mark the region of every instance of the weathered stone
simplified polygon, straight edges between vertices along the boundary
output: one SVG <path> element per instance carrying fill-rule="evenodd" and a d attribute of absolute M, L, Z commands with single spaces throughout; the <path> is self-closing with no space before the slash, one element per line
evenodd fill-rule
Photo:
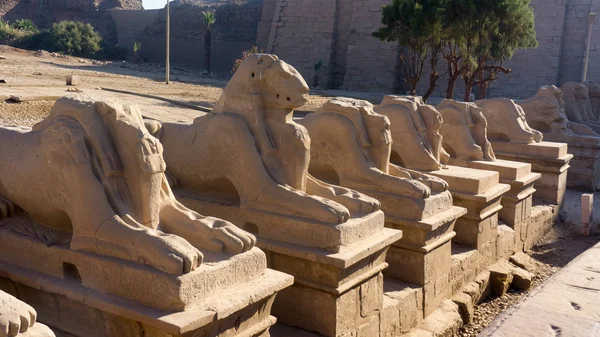
<path fill-rule="evenodd" d="M 431 332 L 433 336 L 447 337 L 454 336 L 463 324 L 463 322 L 457 305 L 450 300 L 445 300 L 440 307 L 433 313 L 424 319 L 420 328 L 421 329 Z"/>
<path fill-rule="evenodd" d="M 6 336 L 11 337 L 15 336 L 22 337 L 54 337 L 52 331 L 42 324 L 36 322 L 37 318 L 37 312 L 32 307 L 12 296 L 4 292 L 0 291 L 0 336 Z"/>
<path fill-rule="evenodd" d="M 503 259 L 508 260 L 515 252 L 515 244 L 517 239 L 515 231 L 511 228 L 503 224 L 498 227 L 497 252 L 498 259 Z"/>
<path fill-rule="evenodd" d="M 523 269 L 532 273 L 535 272 L 536 268 L 534 263 L 531 257 L 528 255 L 522 252 L 517 252 L 517 253 L 511 256 L 509 260 L 512 263 L 518 267 Z"/>
<path fill-rule="evenodd" d="M 532 280 L 534 277 L 534 275 L 526 270 L 516 267 L 511 270 L 511 274 L 513 275 L 512 288 L 519 290 L 529 290 L 532 285 Z"/>
<path fill-rule="evenodd" d="M 380 337 L 394 337 L 400 335 L 400 317 L 398 305 L 399 301 L 388 296 L 384 295 L 383 301 L 383 305 L 379 313 L 379 317 L 380 327 L 379 329 Z"/>
<path fill-rule="evenodd" d="M 509 267 L 502 263 L 499 263 L 490 267 L 490 284 L 492 292 L 495 296 L 499 297 L 504 296 L 509 289 L 512 282 L 513 277 L 509 268 Z"/>
<path fill-rule="evenodd" d="M 453 296 L 452 300 L 458 307 L 458 311 L 462 319 L 464 324 L 470 324 L 473 320 L 474 308 L 473 297 L 468 294 L 464 293 L 460 293 Z"/>
<path fill-rule="evenodd" d="M 81 80 L 80 76 L 76 75 L 67 75 L 66 80 L 66 85 L 71 86 L 77 86 L 81 84 Z"/>
<path fill-rule="evenodd" d="M 399 313 L 399 330 L 400 334 L 406 333 L 419 325 L 423 318 L 423 288 L 413 285 L 391 279 L 391 280 L 386 279 L 384 283 L 385 296 L 397 301 L 397 309 Z"/>

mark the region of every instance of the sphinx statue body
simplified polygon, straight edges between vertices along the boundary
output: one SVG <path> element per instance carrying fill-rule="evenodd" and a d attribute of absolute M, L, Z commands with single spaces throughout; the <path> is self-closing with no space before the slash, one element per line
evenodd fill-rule
<path fill-rule="evenodd" d="M 382 201 L 382 197 L 379 193 L 395 196 L 396 201 L 405 198 L 424 201 L 434 195 L 445 193 L 449 199 L 446 182 L 436 177 L 427 175 L 415 170 L 404 168 L 390 163 L 392 140 L 388 118 L 375 112 L 371 103 L 347 98 L 336 98 L 327 102 L 318 111 L 296 121 L 307 128 L 314 145 L 311 149 L 311 158 L 309 171 L 312 175 L 335 184 L 361 191 Z M 399 207 L 389 200 L 382 205 L 388 216 L 396 216 L 402 218 L 406 207 Z M 423 151 L 425 158 L 431 158 L 432 153 Z M 404 215 L 412 218 L 409 214 Z"/>
<path fill-rule="evenodd" d="M 307 103 L 309 88 L 298 71 L 274 55 L 256 54 L 245 59 L 227 85 L 211 113 L 199 117 L 191 124 L 163 123 L 148 120 L 147 125 L 164 146 L 169 178 L 176 194 L 185 205 L 202 213 L 226 219 L 255 234 L 258 239 L 257 245 L 267 251 L 271 268 L 293 274 L 297 285 L 290 291 L 279 295 L 273 307 L 278 319 L 287 324 L 297 326 L 329 336 L 339 336 L 341 332 L 358 330 L 357 322 L 351 314 L 345 322 L 330 319 L 345 309 L 340 300 L 341 294 L 332 296 L 343 283 L 355 281 L 358 287 L 366 283 L 376 285 L 385 261 L 386 247 L 401 237 L 400 231 L 384 228 L 384 216 L 379 201 L 356 191 L 317 179 L 309 173 L 312 146 L 319 146 L 312 141 L 307 129 L 293 120 L 293 111 Z M 359 273 L 353 273 L 350 281 L 344 277 L 350 268 L 361 268 Z M 328 311 L 327 315 L 320 309 L 323 302 Z M 371 293 L 374 300 L 382 290 Z M 425 193 L 424 189 L 413 192 L 421 195 Z"/>
<path fill-rule="evenodd" d="M 591 123 L 583 118 L 582 109 L 587 109 L 589 100 L 586 93 L 588 89 L 585 85 L 574 82 L 568 82 L 560 89 L 555 86 L 544 86 L 539 89 L 535 96 L 517 103 L 522 107 L 529 125 L 543 133 L 544 140 L 568 144 L 568 152 L 574 155 L 572 160 L 565 162 L 571 166 L 566 181 L 567 186 L 595 190 L 600 182 L 600 177 L 597 173 L 600 169 L 600 136 L 595 123 Z M 565 181 L 564 176 L 561 181 Z"/>
<path fill-rule="evenodd" d="M 481 109 L 483 114 L 487 121 L 487 135 L 490 140 L 495 141 L 503 141 L 521 144 L 527 144 L 538 143 L 543 140 L 543 134 L 539 131 L 531 128 L 527 122 L 523 108 L 517 105 L 513 100 L 505 98 L 489 99 L 477 101 L 476 104 Z"/>
<path fill-rule="evenodd" d="M 531 127 L 543 133 L 544 139 L 551 141 L 569 143 L 573 137 L 599 137 L 599 135 L 588 126 L 570 119 L 566 113 L 566 104 L 561 90 L 555 86 L 543 86 L 537 91 L 536 95 L 528 99 L 516 102 L 522 108 L 528 123 Z"/>
<path fill-rule="evenodd" d="M 576 82 L 565 82 L 561 88 L 561 90 L 565 104 L 565 113 L 570 121 L 587 125 L 596 132 L 600 132 L 600 123 L 593 109 L 591 102 L 590 89 L 594 92 L 594 97 L 599 94 L 596 85 L 590 84 L 588 86 L 584 84 Z"/>
<path fill-rule="evenodd" d="M 71 233 L 70 248 L 144 263 L 170 274 L 183 274 L 195 270 L 202 262 L 203 256 L 199 249 L 225 250 L 235 253 L 250 250 L 256 239 L 227 222 L 214 218 L 204 217 L 186 208 L 176 200 L 167 183 L 161 145 L 145 128 L 139 109 L 119 104 L 64 98 L 56 103 L 47 119 L 34 126 L 32 130 L 18 127 L 0 127 L 0 143 L 6 156 L 0 168 L 1 183 L 0 196 L 22 209 L 35 220 L 47 226 Z M 31 187 L 23 188 L 24 183 Z"/>
<path fill-rule="evenodd" d="M 177 200 L 168 183 L 162 145 L 145 127 L 139 108 L 93 98 L 62 98 L 56 102 L 49 116 L 31 129 L 19 127 L 0 127 L 0 147 L 4 153 L 0 168 L 0 236 L 0 279 L 12 296 L 24 297 L 43 314 L 42 319 L 58 329 L 78 337 L 109 336 L 133 337 L 143 335 L 145 330 L 155 331 L 157 335 L 182 336 L 181 330 L 195 335 L 201 331 L 216 331 L 241 328 L 240 333 L 256 333 L 259 325 L 265 332 L 273 323 L 270 314 L 272 299 L 279 290 L 290 285 L 293 277 L 267 269 L 267 256 L 255 246 L 255 236 L 224 220 L 201 215 L 185 206 Z M 105 324 L 90 327 L 90 320 L 75 320 L 68 315 L 57 315 L 64 304 L 92 317 L 102 317 Z M 236 323 L 228 317 L 241 311 L 250 314 Z M 193 320 L 180 318 L 190 317 L 189 308 L 194 309 Z M 0 306 L 0 327 L 4 307 Z M 26 285 L 28 291 L 19 291 Z"/>

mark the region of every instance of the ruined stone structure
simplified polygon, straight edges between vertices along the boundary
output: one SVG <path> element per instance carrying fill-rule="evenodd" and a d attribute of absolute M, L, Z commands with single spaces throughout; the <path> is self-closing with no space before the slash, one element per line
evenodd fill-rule
<path fill-rule="evenodd" d="M 224 89 L 212 112 L 198 117 L 190 124 L 143 120 L 139 108 L 95 98 L 60 98 L 48 117 L 32 128 L 0 126 L 0 266 L 0 329 L 10 319 L 10 337 L 52 337 L 52 332 L 36 322 L 36 315 L 59 336 L 91 337 L 190 336 L 206 337 L 275 336 L 378 337 L 436 335 L 452 336 L 461 324 L 473 321 L 473 307 L 492 293 L 500 297 L 511 287 L 530 288 L 532 275 L 508 262 L 512 255 L 534 245 L 557 220 L 558 204 L 532 205 L 533 184 L 540 176 L 531 172 L 531 164 L 497 160 L 487 134 L 525 146 L 541 141 L 540 133 L 529 128 L 512 100 L 513 109 L 499 117 L 489 102 L 461 103 L 446 101 L 436 107 L 424 104 L 420 97 L 387 96 L 379 106 L 350 98 L 334 98 L 308 117 L 294 120 L 293 113 L 307 102 L 309 87 L 296 69 L 270 53 L 248 56 Z M 485 112 L 508 126 L 508 132 L 487 126 Z M 17 335 L 14 323 L 17 319 L 31 330 Z"/>
<path fill-rule="evenodd" d="M 477 106 L 481 108 L 484 115 L 488 122 L 488 136 L 494 149 L 495 155 L 501 159 L 528 163 L 532 164 L 532 171 L 541 174 L 541 178 L 535 182 L 535 191 L 534 196 L 548 203 L 561 205 L 563 200 L 567 182 L 567 171 L 573 155 L 568 153 L 568 144 L 564 143 L 543 141 L 543 135 L 540 131 L 533 129 L 528 125 L 523 108 L 510 99 L 501 98 L 476 101 Z"/>
<path fill-rule="evenodd" d="M 256 43 L 267 52 L 275 53 L 295 64 L 305 77 L 310 78 L 314 75 L 313 65 L 321 60 L 326 67 L 320 71 L 321 81 L 331 88 L 388 93 L 403 86 L 395 78 L 398 55 L 396 45 L 382 42 L 370 36 L 379 26 L 381 19 L 381 8 L 389 0 L 340 0 L 336 1 L 314 0 L 265 0 Z M 585 0 L 531 0 L 532 5 L 535 9 L 537 38 L 539 42 L 539 48 L 533 50 L 517 51 L 513 59 L 505 64 L 514 74 L 500 77 L 492 86 L 489 93 L 493 97 L 528 97 L 533 95 L 540 86 L 550 84 L 560 85 L 567 81 L 579 81 L 581 77 L 587 32 L 587 16 L 589 12 L 599 12 L 600 2 Z M 600 82 L 600 58 L 596 57 L 597 50 L 592 47 L 589 79 Z M 594 27 L 592 46 L 597 45 L 600 40 L 600 24 Z M 424 76 L 420 88 L 421 92 L 426 91 L 428 76 Z M 439 82 L 443 90 L 446 81 L 443 77 Z"/>
<path fill-rule="evenodd" d="M 528 99 L 517 102 L 522 108 L 529 124 L 543 133 L 545 140 L 568 144 L 568 152 L 574 155 L 570 163 L 571 167 L 566 185 L 591 191 L 595 190 L 600 182 L 600 136 L 587 124 L 571 121 L 567 116 L 567 106 L 561 90 L 554 86 L 543 86 L 538 91 L 536 95 Z M 579 115 L 579 109 L 576 101 L 571 99 L 570 103 L 572 109 L 571 114 Z M 571 85 L 584 91 L 584 87 L 576 83 Z M 586 102 L 582 107 L 588 107 Z"/>
<path fill-rule="evenodd" d="M 42 320 L 54 328 L 76 336 L 138 336 L 149 330 L 161 335 L 180 336 L 187 332 L 196 334 L 225 335 L 233 330 L 255 335 L 264 334 L 275 321 L 269 314 L 275 293 L 292 283 L 292 277 L 266 269 L 266 255 L 255 246 L 255 237 L 228 222 L 193 212 L 177 201 L 167 182 L 161 144 L 145 128 L 139 108 L 109 102 L 63 98 L 56 103 L 49 117 L 31 129 L 16 127 L 0 127 L 0 143 L 6 153 L 0 172 L 3 182 L 0 191 L 3 208 L 21 208 L 25 215 L 4 219 L 0 227 L 0 283 L 6 291 L 35 307 Z M 103 317 L 103 324 L 74 318 L 55 308 L 56 303 L 77 313 L 77 317 Z"/>

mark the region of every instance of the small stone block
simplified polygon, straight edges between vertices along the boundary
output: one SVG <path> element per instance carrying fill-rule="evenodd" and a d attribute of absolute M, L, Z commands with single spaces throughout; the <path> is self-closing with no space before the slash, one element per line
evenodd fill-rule
<path fill-rule="evenodd" d="M 500 297 L 505 295 L 510 287 L 513 277 L 511 273 L 510 269 L 503 265 L 499 264 L 490 267 L 490 282 L 492 293 L 496 296 Z"/>
<path fill-rule="evenodd" d="M 75 75 L 67 75 L 66 80 L 66 84 L 70 86 L 76 86 L 81 84 L 81 81 L 79 76 Z"/>
<path fill-rule="evenodd" d="M 582 208 L 581 211 L 581 220 L 584 225 L 588 225 L 592 223 L 593 219 L 593 202 L 594 197 L 593 194 L 582 194 L 581 199 Z"/>
<path fill-rule="evenodd" d="M 466 324 L 470 324 L 473 320 L 474 311 L 474 307 L 473 300 L 471 296 L 465 293 L 461 293 L 452 297 L 452 301 L 458 306 L 458 311 L 465 325 Z"/>
<path fill-rule="evenodd" d="M 530 256 L 522 252 L 520 252 L 510 257 L 510 262 L 518 267 L 530 272 L 535 272 L 535 266 Z"/>
<path fill-rule="evenodd" d="M 535 276 L 533 274 L 523 269 L 516 267 L 511 272 L 513 278 L 512 285 L 513 289 L 522 290 L 529 290 L 532 285 L 532 280 Z"/>

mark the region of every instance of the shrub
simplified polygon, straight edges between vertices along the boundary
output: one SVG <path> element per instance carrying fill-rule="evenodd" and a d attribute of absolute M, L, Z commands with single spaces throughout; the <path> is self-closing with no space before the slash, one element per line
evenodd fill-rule
<path fill-rule="evenodd" d="M 234 74 L 237 70 L 241 64 L 248 56 L 259 53 L 258 48 L 257 46 L 253 46 L 250 50 L 245 51 L 242 53 L 242 57 L 239 59 L 235 60 L 234 65 L 234 66 L 231 73 Z"/>
<path fill-rule="evenodd" d="M 24 30 L 16 28 L 8 22 L 0 19 L 0 44 L 14 45 L 25 39 L 30 37 L 38 30 L 33 25 L 35 31 L 31 30 Z"/>
<path fill-rule="evenodd" d="M 80 22 L 68 21 L 62 21 L 53 25 L 49 32 L 50 34 L 50 44 L 47 49 L 50 51 L 59 52 L 68 55 L 87 57 L 91 57 L 101 50 L 100 45 L 102 40 L 98 33 L 94 31 L 93 27 L 91 25 Z"/>
<path fill-rule="evenodd" d="M 13 28 L 18 30 L 30 32 L 34 32 L 34 33 L 38 32 L 38 28 L 37 27 L 33 22 L 33 21 L 26 19 L 19 19 L 21 20 L 16 20 L 12 25 Z"/>

